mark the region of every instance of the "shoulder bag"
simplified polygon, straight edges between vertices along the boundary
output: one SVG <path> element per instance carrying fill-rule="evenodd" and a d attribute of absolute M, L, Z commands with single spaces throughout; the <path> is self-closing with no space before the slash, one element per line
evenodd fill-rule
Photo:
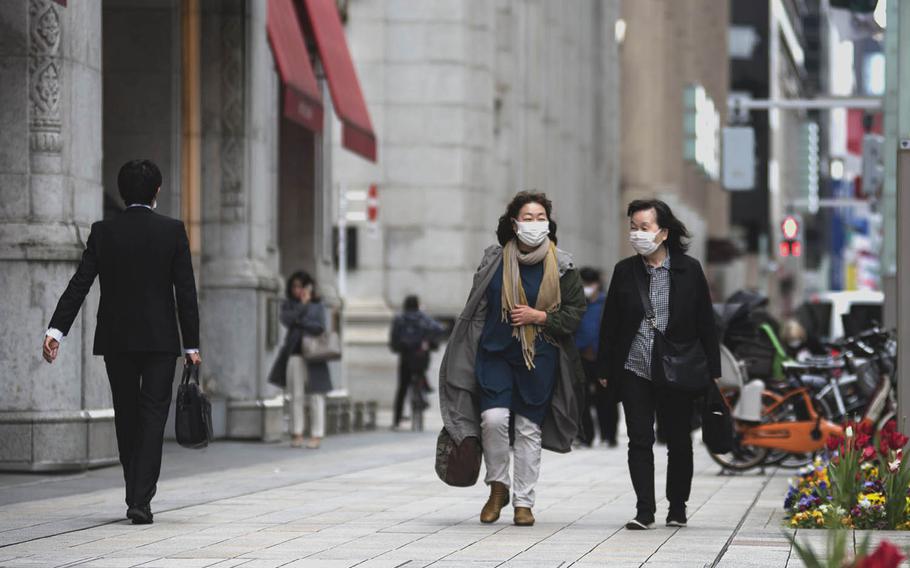
<path fill-rule="evenodd" d="M 682 391 L 694 392 L 703 391 L 711 381 L 707 358 L 699 339 L 686 342 L 673 342 L 657 326 L 655 314 L 650 299 L 647 286 L 639 270 L 633 267 L 637 287 L 645 313 L 645 318 L 654 331 L 654 359 L 652 363 L 652 369 L 657 371 L 652 378 L 659 384 L 662 383 L 669 388 Z"/>
<path fill-rule="evenodd" d="M 325 326 L 325 331 L 318 335 L 303 335 L 301 349 L 304 360 L 311 363 L 332 361 L 341 359 L 342 353 L 340 336 L 338 332 L 329 328 L 331 317 L 326 317 Z"/>
<path fill-rule="evenodd" d="M 479 439 L 475 437 L 467 437 L 458 445 L 444 427 L 438 437 L 436 455 L 435 470 L 439 478 L 448 485 L 456 487 L 470 487 L 476 484 L 478 479 L 482 460 L 482 452 Z"/>

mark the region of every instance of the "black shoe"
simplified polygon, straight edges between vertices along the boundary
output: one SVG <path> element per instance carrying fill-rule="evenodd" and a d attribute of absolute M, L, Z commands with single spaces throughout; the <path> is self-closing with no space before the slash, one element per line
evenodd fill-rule
<path fill-rule="evenodd" d="M 628 530 L 648 530 L 654 527 L 654 517 L 646 517 L 640 514 L 630 521 L 626 523 L 625 528 Z"/>
<path fill-rule="evenodd" d="M 609 448 L 616 448 L 618 444 L 617 441 L 618 440 L 612 439 L 607 441 L 607 444 Z"/>
<path fill-rule="evenodd" d="M 149 505 L 134 506 L 130 507 L 127 512 L 127 517 L 136 525 L 149 524 L 153 524 L 153 515 Z"/>
<path fill-rule="evenodd" d="M 685 510 L 685 506 L 681 508 L 671 508 L 666 519 L 666 527 L 683 528 L 687 526 L 687 519 Z"/>

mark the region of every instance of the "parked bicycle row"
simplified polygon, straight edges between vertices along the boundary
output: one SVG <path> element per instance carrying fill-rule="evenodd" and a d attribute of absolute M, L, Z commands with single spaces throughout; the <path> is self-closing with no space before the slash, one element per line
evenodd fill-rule
<path fill-rule="evenodd" d="M 880 328 L 875 323 L 851 335 L 839 338 L 810 337 L 799 322 L 791 320 L 781 327 L 763 310 L 767 300 L 754 294 L 738 293 L 725 304 L 715 306 L 721 342 L 722 368 L 721 390 L 731 410 L 736 432 L 733 451 L 725 454 L 712 454 L 713 459 L 726 470 L 739 471 L 771 465 L 799 467 L 809 463 L 815 454 L 823 449 L 829 436 L 841 434 L 841 425 L 850 420 L 857 421 L 866 420 L 880 427 L 896 414 L 896 337 L 893 331 Z M 856 323 L 845 313 L 843 324 L 845 330 L 856 329 Z"/>

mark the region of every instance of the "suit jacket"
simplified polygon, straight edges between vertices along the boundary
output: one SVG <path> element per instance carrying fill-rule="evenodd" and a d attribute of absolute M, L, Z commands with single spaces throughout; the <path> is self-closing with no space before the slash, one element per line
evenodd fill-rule
<path fill-rule="evenodd" d="M 670 282 L 669 319 L 665 334 L 673 342 L 688 342 L 699 339 L 706 354 L 712 379 L 721 376 L 720 353 L 711 298 L 706 279 L 700 263 L 691 257 L 681 253 L 673 253 L 670 260 Z M 650 279 L 641 257 L 636 254 L 619 262 L 615 265 L 605 303 L 600 329 L 600 338 L 597 367 L 599 378 L 615 379 L 622 373 L 635 336 L 646 313 L 636 285 L 636 270 L 646 283 Z"/>
<path fill-rule="evenodd" d="M 182 222 L 156 213 L 144 207 L 130 207 L 113 219 L 94 223 L 80 264 L 59 301 L 49 325 L 67 334 L 95 278 L 99 277 L 101 292 L 93 350 L 95 356 L 132 352 L 161 352 L 181 354 L 181 346 L 178 331 L 178 313 L 184 349 L 199 348 L 199 316 L 195 282 L 187 234 Z"/>

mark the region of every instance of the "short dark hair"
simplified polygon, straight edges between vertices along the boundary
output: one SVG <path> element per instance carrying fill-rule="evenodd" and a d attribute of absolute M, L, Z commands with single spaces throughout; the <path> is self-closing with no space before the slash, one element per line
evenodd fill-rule
<path fill-rule="evenodd" d="M 305 287 L 311 284 L 313 289 L 312 296 L 312 301 L 318 302 L 320 299 L 317 293 L 317 288 L 315 279 L 310 274 L 305 271 L 300 270 L 295 272 L 287 279 L 285 293 L 286 291 L 286 299 L 293 300 L 297 299 L 293 296 L 292 289 L 295 280 Z"/>
<path fill-rule="evenodd" d="M 584 283 L 593 283 L 602 284 L 601 272 L 593 267 L 586 266 L 579 269 L 579 275 L 581 279 Z"/>
<path fill-rule="evenodd" d="M 162 175 L 156 164 L 149 160 L 143 159 L 136 159 L 125 163 L 119 171 L 117 180 L 119 193 L 126 205 L 141 204 L 150 205 L 154 199 L 162 183 Z"/>
<path fill-rule="evenodd" d="M 419 296 L 411 294 L 413 295 L 409 295 L 404 299 L 403 306 L 404 311 L 409 312 L 414 312 L 419 310 Z"/>
<path fill-rule="evenodd" d="M 644 200 L 635 200 L 630 203 L 627 210 L 627 215 L 630 219 L 635 213 L 651 209 L 655 210 L 657 223 L 660 228 L 668 230 L 666 244 L 671 253 L 685 253 L 689 248 L 689 242 L 691 235 L 683 223 L 675 216 L 670 208 L 664 201 L 657 199 L 646 199 Z"/>
<path fill-rule="evenodd" d="M 517 217 L 521 208 L 530 203 L 537 203 L 544 207 L 549 221 L 549 238 L 555 245 L 557 242 L 557 225 L 552 215 L 552 203 L 547 197 L 545 193 L 532 191 L 522 191 L 517 193 L 507 206 L 505 212 L 499 219 L 496 233 L 499 244 L 504 246 L 516 236 L 511 221 Z"/>

